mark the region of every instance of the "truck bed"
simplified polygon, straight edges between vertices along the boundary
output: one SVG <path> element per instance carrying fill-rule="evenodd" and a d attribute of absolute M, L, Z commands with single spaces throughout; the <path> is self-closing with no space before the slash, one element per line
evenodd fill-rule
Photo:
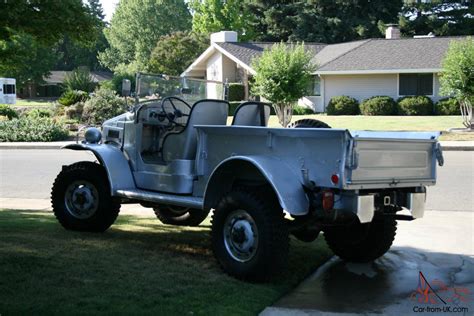
<path fill-rule="evenodd" d="M 199 138 L 196 166 L 197 174 L 207 177 L 220 162 L 232 156 L 271 156 L 277 158 L 279 162 L 290 167 L 301 179 L 304 169 L 310 179 L 321 187 L 339 188 L 348 190 L 378 188 L 413 187 L 436 184 L 436 157 L 438 132 L 395 132 L 351 131 L 343 129 L 322 129 L 308 128 L 300 129 L 222 126 L 197 126 Z M 330 181 L 333 174 L 338 175 L 340 180 L 336 185 Z"/>

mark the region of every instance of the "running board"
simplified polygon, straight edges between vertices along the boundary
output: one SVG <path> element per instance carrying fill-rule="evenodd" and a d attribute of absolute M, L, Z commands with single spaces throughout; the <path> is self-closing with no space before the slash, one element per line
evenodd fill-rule
<path fill-rule="evenodd" d="M 124 198 L 157 203 L 158 204 L 166 204 L 179 206 L 199 209 L 203 208 L 203 197 L 183 196 L 155 192 L 137 189 L 133 190 L 117 190 L 115 195 Z"/>

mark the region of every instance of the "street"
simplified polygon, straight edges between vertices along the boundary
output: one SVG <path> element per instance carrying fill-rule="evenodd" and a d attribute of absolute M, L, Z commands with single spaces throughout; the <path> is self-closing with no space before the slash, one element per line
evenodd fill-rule
<path fill-rule="evenodd" d="M 62 165 L 66 165 L 81 160 L 96 160 L 92 153 L 86 152 L 66 150 L 0 150 L 0 198 L 49 199 L 52 184 Z M 427 210 L 450 211 L 473 211 L 474 181 L 474 152 L 464 152 L 444 152 L 445 165 L 438 168 L 438 181 L 437 185 L 428 189 Z"/>

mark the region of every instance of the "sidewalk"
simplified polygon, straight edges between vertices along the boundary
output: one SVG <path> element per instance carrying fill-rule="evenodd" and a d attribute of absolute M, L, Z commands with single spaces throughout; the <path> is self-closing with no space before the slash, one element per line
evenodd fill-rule
<path fill-rule="evenodd" d="M 14 142 L 0 143 L 0 149 L 59 149 L 68 144 L 72 144 L 76 142 L 72 141 L 63 141 L 61 142 Z M 474 141 L 440 141 L 443 151 L 474 151 Z"/>
<path fill-rule="evenodd" d="M 474 310 L 474 246 L 473 238 L 474 213 L 458 211 L 426 211 L 424 218 L 410 222 L 399 221 L 396 239 L 390 251 L 372 263 L 362 264 L 346 263 L 335 257 L 317 270 L 314 274 L 304 281 L 293 291 L 262 312 L 260 316 L 321 315 L 405 315 L 420 314 L 421 308 L 425 308 L 450 307 L 451 312 L 457 308 L 456 315 L 471 315 Z M 436 298 L 437 304 L 418 302 L 420 296 L 417 291 L 420 284 L 420 270 L 435 290 L 448 304 L 444 304 Z M 451 301 L 454 291 L 464 294 L 468 302 Z M 428 315 L 445 315 L 450 313 L 429 312 Z M 468 308 L 462 311 L 458 308 Z M 442 284 L 446 286 L 443 291 Z"/>

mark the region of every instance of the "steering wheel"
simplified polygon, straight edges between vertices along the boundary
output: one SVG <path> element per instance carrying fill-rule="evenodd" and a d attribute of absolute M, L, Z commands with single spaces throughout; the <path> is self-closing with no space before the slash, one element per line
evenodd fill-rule
<path fill-rule="evenodd" d="M 172 96 L 171 96 L 163 98 L 161 103 L 162 113 L 163 113 L 167 116 L 166 117 L 170 123 L 170 125 L 175 126 L 185 127 L 185 124 L 180 123 L 176 121 L 177 118 L 189 116 L 189 114 L 184 113 L 178 108 L 176 106 L 173 101 L 174 100 L 178 101 L 184 104 L 191 111 L 191 107 L 187 102 L 180 98 Z M 164 106 L 166 102 L 170 103 L 173 110 L 172 112 L 167 111 Z"/>

